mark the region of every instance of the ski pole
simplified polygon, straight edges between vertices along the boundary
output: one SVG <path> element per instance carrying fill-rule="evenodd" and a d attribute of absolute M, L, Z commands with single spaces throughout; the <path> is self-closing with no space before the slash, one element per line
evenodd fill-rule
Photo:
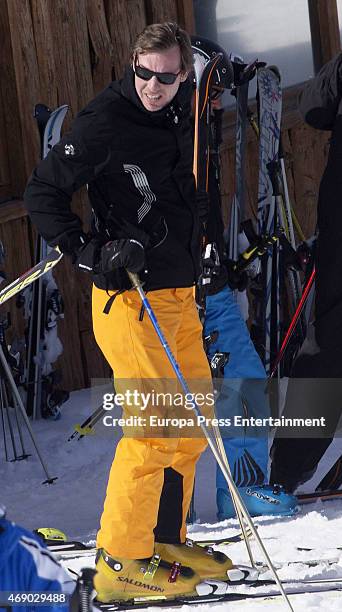
<path fill-rule="evenodd" d="M 280 221 L 281 225 L 286 228 L 285 233 L 288 241 L 294 251 L 296 251 L 296 246 L 289 202 L 286 198 L 286 192 L 288 198 L 288 193 L 285 189 L 286 175 L 282 173 L 281 158 L 283 161 L 283 156 L 281 142 L 281 137 L 279 140 L 279 160 L 271 162 L 267 164 L 270 179 L 272 184 L 273 194 L 275 198 Z M 292 295 L 292 303 L 294 307 L 298 304 L 302 295 L 300 276 L 298 270 L 288 268 L 286 270 Z M 301 319 L 299 320 L 302 340 L 304 340 L 305 336 L 305 324 Z"/>
<path fill-rule="evenodd" d="M 6 387 L 5 380 L 3 380 L 2 382 L 1 380 L 2 390 L 2 397 L 4 398 L 4 402 L 7 419 L 8 429 L 9 432 L 12 445 L 13 458 L 9 461 L 14 462 L 18 460 L 18 456 L 15 442 L 13 426 L 12 425 L 11 416 L 9 410 L 9 405 L 7 392 Z"/>
<path fill-rule="evenodd" d="M 22 434 L 22 430 L 18 415 L 18 407 L 17 402 L 14 396 L 12 396 L 14 411 L 17 428 L 21 449 L 21 455 L 17 458 L 21 460 L 26 459 L 31 456 L 29 452 L 28 454 L 25 449 L 23 436 Z"/>
<path fill-rule="evenodd" d="M 13 456 L 14 458 L 10 461 L 17 461 L 19 458 L 17 452 L 15 440 L 14 435 L 14 431 L 12 423 L 11 416 L 9 410 L 9 396 L 7 390 L 5 377 L 0 379 L 2 401 L 5 408 L 7 419 L 8 429 L 12 445 Z M 5 338 L 5 326 L 4 322 L 0 322 L 0 344 L 1 350 L 4 354 L 4 360 L 5 358 L 5 352 L 7 349 Z"/>
<path fill-rule="evenodd" d="M 44 484 L 46 483 L 51 484 L 58 477 L 51 478 L 48 472 L 47 468 L 41 455 L 38 447 L 27 415 L 20 395 L 13 378 L 11 370 L 8 365 L 4 355 L 2 348 L 0 344 L 0 360 L 6 376 L 11 386 L 13 394 L 17 402 L 19 408 L 30 436 L 47 479 L 42 483 Z"/>
<path fill-rule="evenodd" d="M 8 462 L 9 458 L 7 449 L 6 432 L 5 428 L 4 409 L 5 411 L 4 404 L 2 390 L 2 381 L 0 381 L 0 401 L 1 419 L 3 430 L 4 449 L 5 451 L 5 461 Z"/>
<path fill-rule="evenodd" d="M 78 434 L 78 440 L 82 439 L 86 435 L 87 435 L 94 426 L 100 419 L 103 414 L 104 414 L 105 410 L 101 404 L 89 417 L 87 417 L 83 423 L 79 425 L 79 424 L 75 425 L 75 429 L 73 433 L 69 436 L 68 441 L 73 440 Z"/>
<path fill-rule="evenodd" d="M 232 477 L 218 449 L 212 439 L 208 429 L 205 424 L 201 422 L 200 425 L 210 447 L 220 467 L 240 509 L 260 548 L 279 588 L 284 600 L 291 612 L 294 612 L 293 608 L 285 591 L 282 583 L 263 543 L 256 529 L 249 513 L 243 501 Z M 155 315 L 145 294 L 139 279 L 138 275 L 127 270 L 133 288 L 137 290 L 147 313 L 164 349 L 172 367 L 183 390 L 188 397 L 192 398 L 191 391 L 167 342 L 159 325 Z M 197 417 L 201 416 L 200 410 L 194 399 L 191 399 L 192 409 Z"/>
<path fill-rule="evenodd" d="M 269 377 L 269 380 L 272 379 L 282 359 L 286 349 L 289 341 L 296 327 L 298 321 L 300 317 L 313 284 L 315 277 L 316 271 L 314 267 L 308 280 L 305 288 L 292 320 L 285 336 Z"/>
<path fill-rule="evenodd" d="M 233 504 L 235 511 L 237 517 L 242 531 L 243 537 L 250 560 L 253 567 L 257 568 L 253 557 L 248 534 L 244 520 L 244 516 L 237 499 L 235 497 L 234 492 L 230 488 L 229 482 L 228 484 Z M 233 478 L 229 462 L 222 438 L 221 432 L 218 426 L 214 426 L 213 429 L 217 447 L 225 464 L 227 470 L 232 480 Z"/>

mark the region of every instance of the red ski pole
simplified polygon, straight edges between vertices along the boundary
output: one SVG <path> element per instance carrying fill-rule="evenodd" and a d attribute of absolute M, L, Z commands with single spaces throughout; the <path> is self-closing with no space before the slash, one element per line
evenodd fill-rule
<path fill-rule="evenodd" d="M 285 336 L 278 354 L 272 368 L 269 378 L 269 380 L 273 378 L 282 359 L 286 349 L 289 341 L 295 329 L 300 316 L 302 312 L 311 289 L 315 278 L 316 271 L 314 267 L 310 276 L 308 280 L 292 320 L 288 329 Z"/>

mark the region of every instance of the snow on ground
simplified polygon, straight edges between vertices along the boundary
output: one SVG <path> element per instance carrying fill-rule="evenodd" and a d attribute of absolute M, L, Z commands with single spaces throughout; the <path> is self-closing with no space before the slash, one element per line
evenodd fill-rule
<path fill-rule="evenodd" d="M 89 435 L 80 440 L 67 441 L 76 423 L 81 423 L 101 402 L 104 386 L 91 390 L 84 390 L 72 393 L 70 399 L 62 408 L 62 418 L 55 422 L 40 420 L 32 424 L 38 446 L 51 477 L 58 477 L 54 484 L 43 484 L 45 476 L 24 424 L 22 430 L 25 445 L 32 455 L 25 461 L 5 462 L 4 437 L 0 421 L 0 503 L 6 504 L 9 518 L 29 529 L 40 527 L 55 527 L 63 530 L 72 539 L 79 539 L 93 544 L 99 523 L 108 475 L 117 442 L 120 436 L 118 431 L 98 423 L 95 435 Z M 281 578 L 300 579 L 318 577 L 331 578 L 342 577 L 342 500 L 305 505 L 294 518 L 261 517 L 255 521 L 260 535 L 275 565 L 293 561 L 303 561 L 294 565 L 285 565 L 278 571 Z M 196 479 L 196 492 L 195 501 L 197 521 L 188 528 L 193 538 L 221 537 L 235 534 L 240 530 L 237 520 L 216 523 L 215 484 L 215 462 L 208 449 L 199 461 Z M 342 592 L 325 594 L 307 594 L 292 598 L 294 609 L 303 612 L 319 611 L 340 612 L 342 608 Z M 279 600 L 270 602 L 259 601 L 213 604 L 209 607 L 220 610 L 242 610 L 246 612 L 261 610 L 287 610 L 285 605 Z M 235 563 L 250 564 L 244 544 L 240 543 L 229 547 L 220 548 L 232 557 Z M 341 453 L 341 444 L 339 439 L 327 457 L 327 468 L 333 463 L 334 457 Z M 263 556 L 254 542 L 253 552 L 257 561 L 264 561 Z M 85 563 L 78 560 L 67 562 L 76 571 Z M 322 560 L 316 567 L 308 567 L 305 562 L 313 559 Z M 6 440 L 9 454 L 11 454 L 11 441 L 6 428 Z M 208 604 L 196 606 L 196 612 L 208 610 Z M 335 560 L 333 565 L 324 564 L 324 559 Z M 297 547 L 315 549 L 311 551 L 298 551 Z M 272 577 L 268 571 L 263 577 Z M 191 610 L 188 605 L 183 611 Z M 93 561 L 87 559 L 87 565 Z M 19 448 L 18 436 L 16 442 Z"/>

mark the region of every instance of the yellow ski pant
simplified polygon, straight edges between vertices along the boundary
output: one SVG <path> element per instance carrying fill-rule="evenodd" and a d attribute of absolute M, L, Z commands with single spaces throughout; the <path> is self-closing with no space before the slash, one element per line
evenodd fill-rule
<path fill-rule="evenodd" d="M 133 559 L 149 557 L 154 553 L 154 529 L 160 519 L 164 528 L 167 533 L 167 521 L 170 520 L 170 532 L 178 526 L 178 540 L 184 543 L 186 534 L 185 522 L 192 495 L 196 462 L 207 445 L 203 436 L 183 438 L 173 437 L 150 437 L 148 428 L 148 438 L 146 433 L 133 438 L 127 434 L 119 441 L 110 473 L 100 528 L 97 539 L 97 546 L 104 549 L 113 556 Z M 142 381 L 152 381 L 173 380 L 176 385 L 175 375 L 166 354 L 146 312 L 141 316 L 141 299 L 136 291 L 127 291 L 116 296 L 107 315 L 103 311 L 108 299 L 108 294 L 94 286 L 92 302 L 94 335 L 98 344 L 113 370 L 115 387 L 124 385 L 123 381 L 132 381 L 132 387 Z M 202 329 L 191 287 L 150 291 L 148 299 L 170 347 L 191 390 L 191 380 L 201 381 L 211 391 L 211 373 L 202 343 Z M 171 474 L 171 480 L 180 482 L 180 488 L 165 487 L 165 474 Z M 123 415 L 142 414 L 140 410 L 125 405 Z M 180 503 L 179 517 L 173 516 L 171 508 Z M 167 488 L 171 494 L 162 504 L 160 498 Z M 179 499 L 172 499 L 172 491 L 179 491 L 175 494 Z M 169 519 L 160 515 L 169 511 Z M 188 412 L 187 417 L 195 416 Z"/>

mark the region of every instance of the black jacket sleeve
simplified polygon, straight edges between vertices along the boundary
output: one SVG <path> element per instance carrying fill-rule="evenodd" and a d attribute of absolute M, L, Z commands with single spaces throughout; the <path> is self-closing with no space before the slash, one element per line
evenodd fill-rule
<path fill-rule="evenodd" d="M 38 165 L 29 179 L 24 196 L 25 203 L 33 223 L 46 241 L 52 246 L 59 246 L 63 252 L 72 254 L 80 244 L 80 238 L 83 234 L 81 220 L 71 209 L 71 203 L 72 195 L 82 186 L 95 179 L 97 175 L 103 168 L 109 160 L 110 152 L 106 127 L 106 118 L 88 107 L 78 115 L 73 123 L 72 128 Z"/>
<path fill-rule="evenodd" d="M 299 109 L 305 121 L 311 126 L 317 129 L 326 130 L 332 130 L 337 114 L 342 112 L 340 107 L 342 94 L 342 53 L 341 53 L 324 65 L 317 75 L 306 84 L 300 95 L 299 102 Z"/>

